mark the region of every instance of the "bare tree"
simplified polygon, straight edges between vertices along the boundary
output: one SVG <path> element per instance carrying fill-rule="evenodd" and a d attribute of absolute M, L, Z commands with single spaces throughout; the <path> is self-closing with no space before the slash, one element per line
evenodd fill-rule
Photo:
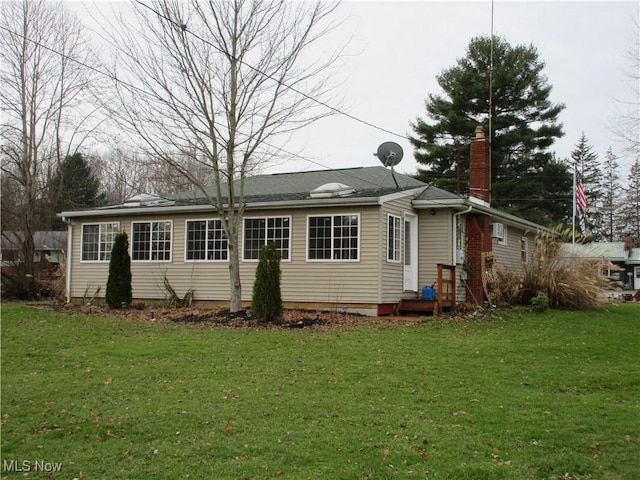
<path fill-rule="evenodd" d="M 48 227 L 40 221 L 50 215 L 41 215 L 40 211 L 49 204 L 50 183 L 62 158 L 79 145 L 91 130 L 89 110 L 82 108 L 90 82 L 88 64 L 92 56 L 83 36 L 83 31 L 78 19 L 69 14 L 62 3 L 39 0 L 25 0 L 21 2 L 0 2 L 0 30 L 3 39 L 0 44 L 0 106 L 3 115 L 0 127 L 1 167 L 4 185 L 10 185 L 12 209 L 3 211 L 2 237 L 8 242 L 18 242 L 17 249 L 20 253 L 20 270 L 13 280 L 21 283 L 20 288 L 25 291 L 33 289 L 34 253 L 33 234 L 38 228 Z M 3 203 L 8 200 L 3 189 Z M 5 235 L 10 230 L 16 234 Z"/>
<path fill-rule="evenodd" d="M 613 124 L 612 131 L 616 136 L 622 145 L 623 151 L 633 161 L 640 157 L 640 23 L 636 17 L 632 17 L 634 29 L 634 38 L 631 39 L 631 45 L 627 51 L 625 57 L 628 63 L 625 73 L 629 84 L 628 93 L 625 99 L 617 99 L 618 111 L 615 116 Z"/>
<path fill-rule="evenodd" d="M 328 70 L 339 56 L 337 52 L 327 56 L 312 47 L 331 29 L 331 15 L 337 6 L 324 3 L 251 1 L 247 0 L 211 1 L 155 0 L 148 6 L 139 1 L 135 3 L 135 17 L 128 12 L 117 21 L 122 27 L 113 42 L 118 48 L 118 68 L 116 85 L 121 101 L 115 113 L 143 141 L 150 155 L 174 169 L 200 191 L 217 211 L 228 239 L 231 292 L 230 308 L 233 312 L 241 310 L 241 288 L 239 268 L 239 236 L 244 208 L 244 180 L 249 174 L 273 158 L 268 142 L 276 136 L 288 133 L 333 112 L 317 100 L 327 101 L 329 92 Z M 213 190 L 206 189 L 209 178 L 203 179 L 195 164 L 205 165 L 212 172 Z"/>

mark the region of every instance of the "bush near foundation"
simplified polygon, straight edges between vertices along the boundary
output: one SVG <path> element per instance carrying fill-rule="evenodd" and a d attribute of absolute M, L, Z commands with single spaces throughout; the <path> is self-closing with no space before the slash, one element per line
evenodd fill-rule
<path fill-rule="evenodd" d="M 562 255 L 561 245 L 571 233 L 567 230 L 557 229 L 551 232 L 539 232 L 531 255 L 527 262 L 522 265 L 522 273 L 516 273 L 506 269 L 498 269 L 496 273 L 497 280 L 494 294 L 502 304 L 531 304 L 531 300 L 540 295 L 547 295 L 549 308 L 563 308 L 583 310 L 601 307 L 601 291 L 599 274 L 600 263 L 577 257 L 566 257 Z"/>

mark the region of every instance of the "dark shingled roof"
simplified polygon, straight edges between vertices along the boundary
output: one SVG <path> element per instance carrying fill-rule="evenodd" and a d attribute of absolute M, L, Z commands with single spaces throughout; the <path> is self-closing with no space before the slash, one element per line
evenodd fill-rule
<path fill-rule="evenodd" d="M 251 176 L 245 179 L 245 199 L 247 203 L 271 201 L 300 200 L 308 198 L 311 191 L 325 184 L 334 182 L 341 183 L 352 187 L 357 191 L 349 197 L 361 197 L 380 196 L 392 192 L 427 186 L 428 185 L 405 174 L 395 173 L 397 187 L 390 170 L 382 166 L 343 169 L 273 174 Z M 203 198 L 203 194 L 198 190 L 192 190 L 172 195 L 168 198 L 179 203 L 186 201 L 193 202 Z M 227 196 L 226 184 L 221 185 L 223 198 Z M 208 191 L 211 195 L 215 195 L 213 187 L 208 187 Z"/>

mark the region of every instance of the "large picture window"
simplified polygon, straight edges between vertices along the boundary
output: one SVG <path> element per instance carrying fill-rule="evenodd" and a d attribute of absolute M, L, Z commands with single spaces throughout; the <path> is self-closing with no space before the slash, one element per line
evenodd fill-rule
<path fill-rule="evenodd" d="M 277 250 L 280 252 L 282 260 L 290 260 L 290 247 L 291 221 L 290 217 L 270 217 L 266 218 L 244 218 L 244 237 L 243 260 L 258 260 L 262 246 L 268 243 L 275 243 Z"/>
<path fill-rule="evenodd" d="M 392 215 L 388 215 L 387 230 L 387 260 L 390 262 L 394 262 L 399 263 L 401 259 L 401 217 Z"/>
<path fill-rule="evenodd" d="M 186 222 L 186 260 L 201 260 L 224 261 L 228 260 L 228 240 L 223 228 L 221 220 L 194 220 Z"/>
<path fill-rule="evenodd" d="M 312 216 L 308 217 L 308 249 L 307 256 L 308 260 L 359 260 L 359 215 L 335 215 L 331 216 Z"/>
<path fill-rule="evenodd" d="M 101 261 L 108 262 L 110 259 L 115 237 L 119 231 L 119 223 L 114 223 L 85 224 L 82 226 L 81 255 L 81 261 Z"/>
<path fill-rule="evenodd" d="M 132 261 L 171 261 L 171 247 L 172 225 L 172 221 L 155 221 L 151 222 L 132 222 Z"/>

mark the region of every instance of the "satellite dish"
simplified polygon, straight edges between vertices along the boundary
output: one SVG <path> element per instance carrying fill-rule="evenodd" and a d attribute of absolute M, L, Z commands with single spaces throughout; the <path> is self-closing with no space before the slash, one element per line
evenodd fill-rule
<path fill-rule="evenodd" d="M 378 147 L 377 151 L 374 155 L 378 157 L 378 158 L 385 167 L 393 167 L 399 164 L 403 157 L 403 151 L 401 146 L 394 142 L 389 141 L 383 143 Z"/>

